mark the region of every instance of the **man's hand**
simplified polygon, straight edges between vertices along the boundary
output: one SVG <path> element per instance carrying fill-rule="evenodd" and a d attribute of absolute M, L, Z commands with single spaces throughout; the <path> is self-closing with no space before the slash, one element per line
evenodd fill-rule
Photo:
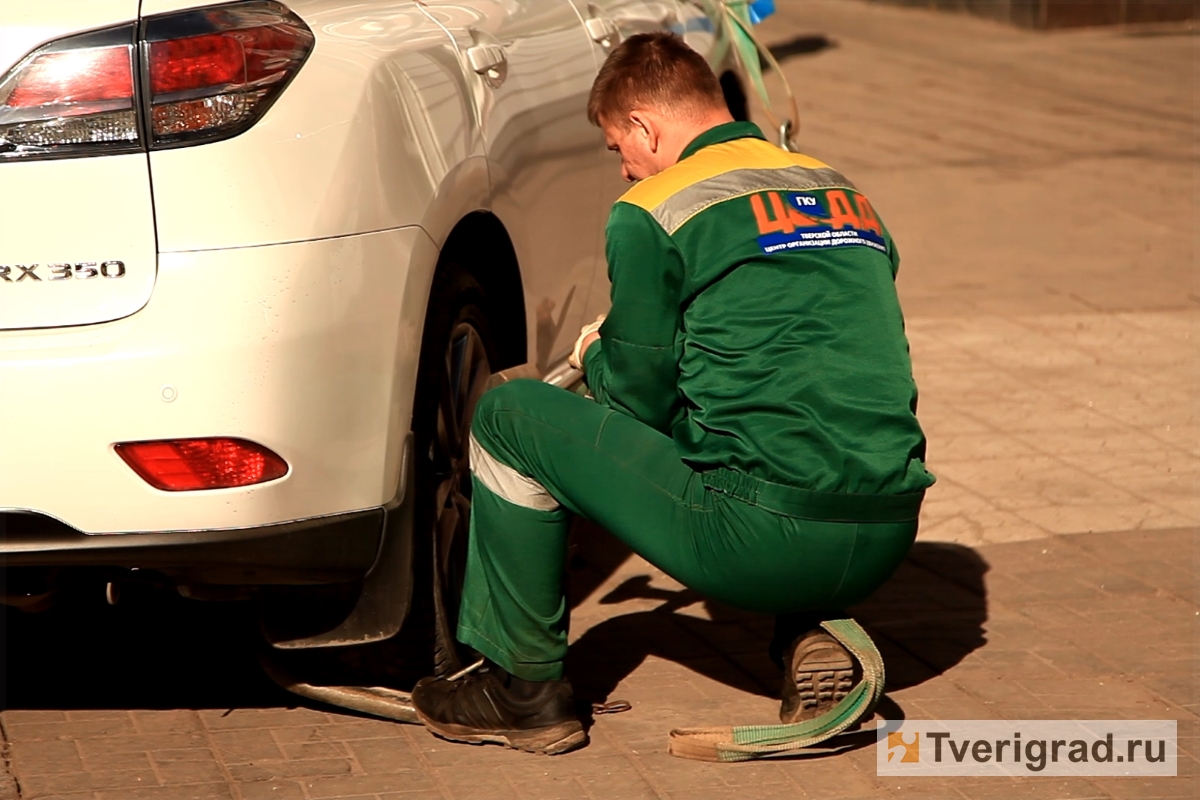
<path fill-rule="evenodd" d="M 592 343 L 600 339 L 599 329 L 607 315 L 601 314 L 595 321 L 584 326 L 581 330 L 568 361 L 571 366 L 579 370 L 584 370 L 583 357 Z"/>

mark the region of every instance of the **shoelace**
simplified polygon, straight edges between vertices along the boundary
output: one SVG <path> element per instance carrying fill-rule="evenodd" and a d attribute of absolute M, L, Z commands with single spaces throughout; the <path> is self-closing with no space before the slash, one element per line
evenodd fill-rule
<path fill-rule="evenodd" d="M 629 701 L 618 700 L 605 703 L 592 703 L 592 713 L 599 715 L 627 712 L 633 708 Z M 485 658 L 481 658 L 472 664 L 448 676 L 445 680 L 456 685 L 451 688 L 451 692 L 456 692 L 458 688 L 464 685 L 460 680 L 479 669 L 485 664 Z"/>
<path fill-rule="evenodd" d="M 474 663 L 454 673 L 446 678 L 447 681 L 454 682 L 482 667 L 485 663 L 485 658 L 481 657 Z"/>
<path fill-rule="evenodd" d="M 472 664 L 448 676 L 445 680 L 451 684 L 450 689 L 450 694 L 454 694 L 462 687 L 470 682 L 461 680 L 478 670 L 485 665 L 485 658 L 481 658 Z"/>
<path fill-rule="evenodd" d="M 625 712 L 632 709 L 632 704 L 627 701 L 621 700 L 617 700 L 604 703 L 592 703 L 592 711 L 594 715 L 612 714 Z"/>

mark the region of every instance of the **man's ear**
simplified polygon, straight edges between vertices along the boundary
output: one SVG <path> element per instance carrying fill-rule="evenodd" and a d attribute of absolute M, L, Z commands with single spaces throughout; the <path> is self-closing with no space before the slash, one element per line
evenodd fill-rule
<path fill-rule="evenodd" d="M 629 120 L 634 129 L 644 137 L 649 150 L 657 154 L 661 138 L 661 129 L 656 116 L 641 109 L 635 109 L 629 112 Z"/>

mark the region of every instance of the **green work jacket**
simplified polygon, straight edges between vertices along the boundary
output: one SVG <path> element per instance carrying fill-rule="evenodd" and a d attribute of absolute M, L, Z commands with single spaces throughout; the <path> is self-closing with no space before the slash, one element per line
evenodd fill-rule
<path fill-rule="evenodd" d="M 868 200 L 841 174 L 817 160 L 774 147 L 752 123 L 727 123 L 703 133 L 685 149 L 678 164 L 633 186 L 613 207 L 607 227 L 607 252 L 612 304 L 598 341 L 585 354 L 586 379 L 597 401 L 672 436 L 683 460 L 697 470 L 732 471 L 796 489 L 802 517 L 844 519 L 848 500 L 870 522 L 878 509 L 905 498 L 914 519 L 923 492 L 935 479 L 924 467 L 925 439 L 915 415 L 917 393 L 894 280 L 899 260 L 894 243 Z"/>

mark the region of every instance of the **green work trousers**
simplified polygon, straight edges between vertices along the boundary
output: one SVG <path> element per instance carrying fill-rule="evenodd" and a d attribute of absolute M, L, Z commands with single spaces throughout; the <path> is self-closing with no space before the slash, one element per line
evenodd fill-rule
<path fill-rule="evenodd" d="M 681 461 L 672 439 L 633 418 L 556 387 L 532 380 L 518 380 L 498 386 L 481 397 L 472 425 L 473 496 L 468 556 L 457 638 L 516 676 L 529 680 L 560 679 L 567 650 L 568 611 L 564 589 L 567 541 L 571 512 L 598 523 L 659 569 L 706 597 L 748 610 L 780 615 L 823 609 L 838 609 L 865 599 L 897 569 L 916 536 L 917 521 L 860 523 L 806 520 L 766 507 L 728 478 L 714 489 L 710 473 L 696 471 Z"/>

